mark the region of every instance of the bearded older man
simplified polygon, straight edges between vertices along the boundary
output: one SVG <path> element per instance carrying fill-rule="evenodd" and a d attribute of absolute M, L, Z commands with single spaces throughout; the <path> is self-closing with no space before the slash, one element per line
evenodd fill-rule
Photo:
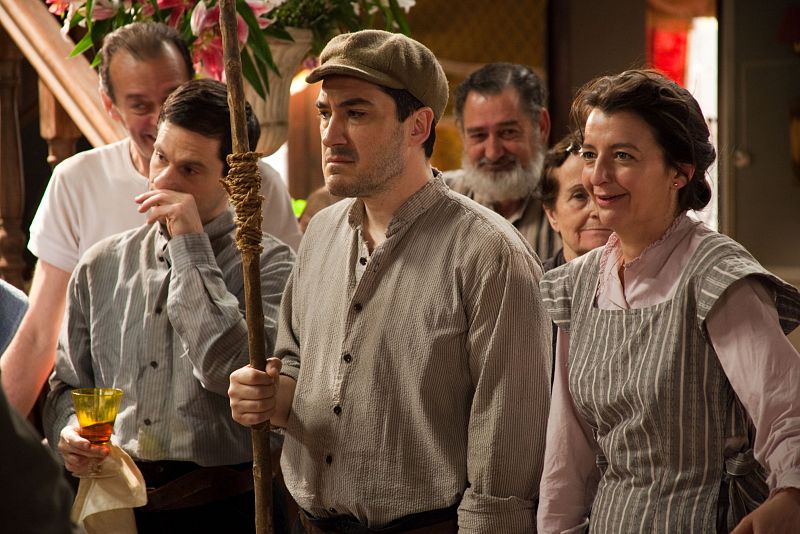
<path fill-rule="evenodd" d="M 549 258 L 560 247 L 560 241 L 547 222 L 541 201 L 532 195 L 540 179 L 550 128 L 550 118 L 546 107 L 546 91 L 539 76 L 527 66 L 505 63 L 491 63 L 472 73 L 456 88 L 454 109 L 464 146 L 462 169 L 445 173 L 444 179 L 452 189 L 467 196 L 502 215 L 518 229 L 541 258 Z"/>

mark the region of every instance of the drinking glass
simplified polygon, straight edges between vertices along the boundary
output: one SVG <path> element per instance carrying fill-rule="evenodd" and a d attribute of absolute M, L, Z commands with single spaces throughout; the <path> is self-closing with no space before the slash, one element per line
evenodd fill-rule
<path fill-rule="evenodd" d="M 108 448 L 108 444 L 113 431 L 113 427 L 123 393 L 119 388 L 78 388 L 71 391 L 73 403 L 80 427 L 79 434 L 93 444 Z M 103 474 L 102 461 L 91 465 L 89 477 L 101 477 L 113 476 L 113 472 Z"/>
<path fill-rule="evenodd" d="M 79 388 L 72 390 L 73 403 L 80 427 L 80 435 L 94 444 L 107 447 L 112 433 L 115 420 L 123 393 L 121 389 L 111 388 Z"/>

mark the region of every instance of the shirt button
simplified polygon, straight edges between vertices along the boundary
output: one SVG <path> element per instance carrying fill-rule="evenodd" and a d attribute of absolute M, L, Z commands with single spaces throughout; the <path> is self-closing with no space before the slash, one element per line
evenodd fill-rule
<path fill-rule="evenodd" d="M 151 421 L 149 418 L 145 418 L 143 422 L 146 426 L 150 426 L 152 422 Z"/>
<path fill-rule="evenodd" d="M 331 455 L 327 455 L 325 458 L 325 460 L 326 464 L 330 465 L 331 464 L 333 459 Z"/>
<path fill-rule="evenodd" d="M 158 367 L 158 363 L 155 361 L 151 361 L 150 364 L 150 366 L 154 369 Z"/>
<path fill-rule="evenodd" d="M 336 415 L 340 415 L 340 414 L 342 410 L 340 405 L 336 405 L 333 409 L 333 411 Z"/>
<path fill-rule="evenodd" d="M 367 263 L 367 258 L 363 257 L 362 256 L 359 260 L 359 261 L 361 265 L 366 265 Z"/>
<path fill-rule="evenodd" d="M 355 303 L 353 307 L 356 312 L 360 312 L 363 309 L 361 304 L 359 303 Z"/>
<path fill-rule="evenodd" d="M 156 307 L 154 311 L 155 311 L 156 314 L 161 314 L 163 310 L 161 306 L 157 306 L 159 307 Z"/>
<path fill-rule="evenodd" d="M 162 256 L 158 256 L 158 261 L 163 262 L 165 261 L 165 258 Z"/>
<path fill-rule="evenodd" d="M 351 363 L 352 359 L 352 357 L 350 354 L 346 354 L 343 356 L 343 360 L 347 363 Z"/>

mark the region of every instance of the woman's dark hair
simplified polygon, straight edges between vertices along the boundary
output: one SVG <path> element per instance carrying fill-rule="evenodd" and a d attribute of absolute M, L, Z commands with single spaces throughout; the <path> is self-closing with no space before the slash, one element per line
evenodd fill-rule
<path fill-rule="evenodd" d="M 692 164 L 696 169 L 686 186 L 680 189 L 678 195 L 679 208 L 683 211 L 690 209 L 700 210 L 711 200 L 711 189 L 705 178 L 705 173 L 716 157 L 716 152 L 710 141 L 710 133 L 702 112 L 697 102 L 689 92 L 656 70 L 629 70 L 617 75 L 596 78 L 581 88 L 572 105 L 571 118 L 582 140 L 584 126 L 590 112 L 595 108 L 607 114 L 623 111 L 633 112 L 643 119 L 652 129 L 656 140 L 663 150 L 666 164 L 676 168 L 681 164 Z"/>
<path fill-rule="evenodd" d="M 541 177 L 536 194 L 547 208 L 553 210 L 559 193 L 560 187 L 559 182 L 554 173 L 556 169 L 560 168 L 571 154 L 577 154 L 580 148 L 579 140 L 577 135 L 573 133 L 569 133 L 546 152 Z"/>
<path fill-rule="evenodd" d="M 202 135 L 220 141 L 219 157 L 223 164 L 223 175 L 227 175 L 229 168 L 227 161 L 227 155 L 232 153 L 232 137 L 226 84 L 212 79 L 194 79 L 183 84 L 171 93 L 161 108 L 158 124 L 167 121 L 171 124 Z M 255 151 L 260 135 L 260 126 L 249 104 L 245 102 L 245 116 L 250 151 Z"/>

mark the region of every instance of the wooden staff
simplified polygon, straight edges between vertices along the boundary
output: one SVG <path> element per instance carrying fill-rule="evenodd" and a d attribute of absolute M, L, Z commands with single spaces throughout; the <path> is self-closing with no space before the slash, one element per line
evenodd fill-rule
<path fill-rule="evenodd" d="M 261 296 L 261 280 L 260 257 L 262 251 L 261 238 L 261 226 L 262 218 L 260 189 L 261 179 L 257 164 L 259 155 L 249 150 L 242 71 L 237 31 L 237 20 L 235 0 L 220 0 L 220 24 L 223 43 L 225 72 L 227 81 L 232 137 L 233 154 L 228 156 L 229 174 L 223 181 L 236 211 L 237 232 L 236 241 L 242 255 L 246 316 L 250 364 L 255 368 L 263 371 L 266 367 L 263 312 Z M 257 534 L 272 534 L 272 474 L 269 423 L 251 428 L 253 448 L 253 464 L 256 528 Z"/>

